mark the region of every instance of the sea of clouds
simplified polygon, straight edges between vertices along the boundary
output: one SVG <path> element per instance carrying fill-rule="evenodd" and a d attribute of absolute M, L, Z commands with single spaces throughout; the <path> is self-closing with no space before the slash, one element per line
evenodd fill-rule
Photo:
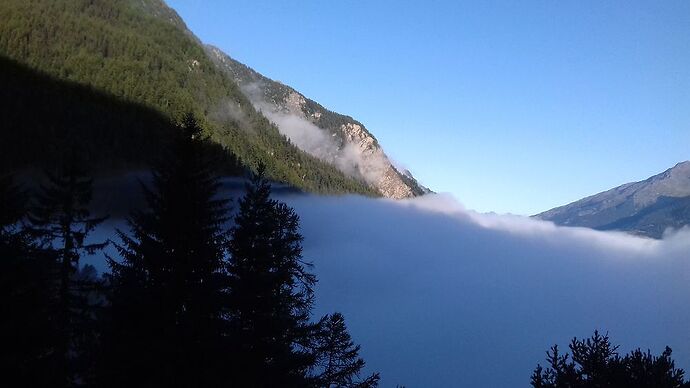
<path fill-rule="evenodd" d="M 620 344 L 624 353 L 637 346 L 660 353 L 666 345 L 672 347 L 679 367 L 690 368 L 690 231 L 680 231 L 659 241 L 613 232 L 601 232 L 583 228 L 556 227 L 551 223 L 517 216 L 489 215 L 468 211 L 449 195 L 433 195 L 402 201 L 356 197 L 288 196 L 283 198 L 301 214 L 305 257 L 314 263 L 319 282 L 317 289 L 317 314 L 342 311 L 370 369 L 382 373 L 382 386 L 433 387 L 503 387 L 528 386 L 530 374 L 538 362 L 544 364 L 545 352 L 555 342 L 565 347 L 573 336 L 588 337 L 596 329 L 608 331 L 614 343 Z"/>
<path fill-rule="evenodd" d="M 603 232 L 582 228 L 555 227 L 552 223 L 516 216 L 477 213 L 466 209 L 450 195 L 432 195 L 400 201 L 349 196 L 326 197 L 302 194 L 283 188 L 275 188 L 276 197 L 293 206 L 301 218 L 305 259 L 312 262 L 318 278 L 315 317 L 336 311 L 344 313 L 354 341 L 360 344 L 369 371 L 381 371 L 383 387 L 402 385 L 409 387 L 502 387 L 529 386 L 529 376 L 538 362 L 544 364 L 545 352 L 554 342 L 566 347 L 572 336 L 587 337 L 596 329 L 607 332 L 625 353 L 639 346 L 658 354 L 668 344 L 679 367 L 690 369 L 690 230 L 669 233 L 663 240 L 653 240 L 615 232 Z M 117 210 L 96 237 L 108 235 L 115 228 L 125 226 Z M 241 194 L 242 182 L 226 180 L 225 195 L 236 197 Z M 109 182 L 99 190 L 121 203 L 121 190 L 107 189 L 122 184 Z M 100 202 L 108 205 L 107 198 L 101 195 Z"/>

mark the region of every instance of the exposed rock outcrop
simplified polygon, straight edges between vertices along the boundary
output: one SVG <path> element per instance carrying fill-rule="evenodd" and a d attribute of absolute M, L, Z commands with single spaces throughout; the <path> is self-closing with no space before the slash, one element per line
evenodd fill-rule
<path fill-rule="evenodd" d="M 257 109 L 261 110 L 292 142 L 305 151 L 326 161 L 333 164 L 345 173 L 363 181 L 386 197 L 400 199 L 424 194 L 430 190 L 418 184 L 408 171 L 402 172 L 396 169 L 375 138 L 362 124 L 351 117 L 332 112 L 288 86 L 267 78 L 212 46 L 207 46 L 209 55 L 219 68 L 228 73 L 241 88 Z"/>

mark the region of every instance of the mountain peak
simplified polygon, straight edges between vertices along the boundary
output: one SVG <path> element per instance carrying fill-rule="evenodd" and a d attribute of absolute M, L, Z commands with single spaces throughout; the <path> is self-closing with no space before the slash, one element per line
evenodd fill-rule
<path fill-rule="evenodd" d="M 614 188 L 566 205 L 552 209 L 537 215 L 535 217 L 552 221 L 557 224 L 568 226 L 582 226 L 605 230 L 622 230 L 652 237 L 661 237 L 667 228 L 677 228 L 690 224 L 690 161 L 683 161 L 661 173 L 642 181 L 629 183 Z"/>
<path fill-rule="evenodd" d="M 690 160 L 685 161 L 681 162 L 678 163 L 673 167 L 669 170 L 673 170 L 690 171 Z"/>

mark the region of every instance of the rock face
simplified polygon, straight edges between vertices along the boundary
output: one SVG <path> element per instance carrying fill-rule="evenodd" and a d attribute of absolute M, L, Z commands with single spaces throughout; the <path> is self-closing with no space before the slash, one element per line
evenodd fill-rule
<path fill-rule="evenodd" d="M 233 59 L 216 47 L 206 46 L 209 56 L 221 70 L 230 75 L 257 109 L 261 111 L 267 118 L 276 124 L 280 131 L 302 150 L 332 164 L 345 173 L 366 183 L 386 197 L 399 199 L 425 194 L 430 191 L 418 183 L 408 171 L 400 172 L 390 161 L 376 139 L 362 124 L 351 117 L 332 112 L 288 86 L 265 77 L 247 66 Z"/>
<path fill-rule="evenodd" d="M 557 224 L 568 226 L 583 226 L 603 230 L 620 230 L 651 237 L 660 238 L 668 227 L 676 229 L 690 224 L 690 161 L 684 161 L 662 173 L 651 177 L 643 181 L 625 184 L 615 188 L 539 214 L 533 217 L 552 221 Z"/>

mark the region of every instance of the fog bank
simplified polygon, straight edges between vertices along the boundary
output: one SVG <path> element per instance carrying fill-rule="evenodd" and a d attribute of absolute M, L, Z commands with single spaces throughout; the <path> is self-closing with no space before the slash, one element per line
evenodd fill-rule
<path fill-rule="evenodd" d="M 450 196 L 434 195 L 405 201 L 377 200 L 353 197 L 284 196 L 301 216 L 306 258 L 313 260 L 319 281 L 317 292 L 318 315 L 337 310 L 344 313 L 356 341 L 361 343 L 368 366 L 382 373 L 382 386 L 433 387 L 463 386 L 480 387 L 528 386 L 530 374 L 538 362 L 544 364 L 545 351 L 555 342 L 565 346 L 573 336 L 586 337 L 596 329 L 607 331 L 623 353 L 639 346 L 659 354 L 665 345 L 672 346 L 678 366 L 690 369 L 690 232 L 682 231 L 657 241 L 618 233 L 558 227 L 551 223 L 522 217 L 479 214 L 465 209 Z"/>
<path fill-rule="evenodd" d="M 608 332 L 624 353 L 638 346 L 658 354 L 669 344 L 678 366 L 690 370 L 690 230 L 670 234 L 660 241 L 612 232 L 601 232 L 583 228 L 558 227 L 549 222 L 514 216 L 481 214 L 468 210 L 449 195 L 432 195 L 401 201 L 350 196 L 324 197 L 301 194 L 276 185 L 275 196 L 293 206 L 301 218 L 305 259 L 312 261 L 318 278 L 315 317 L 340 310 L 345 316 L 355 342 L 362 344 L 362 353 L 371 370 L 381 371 L 383 388 L 403 384 L 408 387 L 501 387 L 528 386 L 531 372 L 538 362 L 544 364 L 545 351 L 555 343 L 565 346 L 573 336 L 587 337 L 596 329 Z M 109 237 L 114 227 L 126 228 L 121 217 L 126 206 L 139 202 L 139 180 L 147 181 L 147 174 L 133 174 L 110 181 L 97 182 L 97 198 L 112 216 L 93 238 Z M 225 197 L 242 195 L 243 179 L 223 179 Z M 85 260 L 104 270 L 102 258 L 95 257 Z"/>

